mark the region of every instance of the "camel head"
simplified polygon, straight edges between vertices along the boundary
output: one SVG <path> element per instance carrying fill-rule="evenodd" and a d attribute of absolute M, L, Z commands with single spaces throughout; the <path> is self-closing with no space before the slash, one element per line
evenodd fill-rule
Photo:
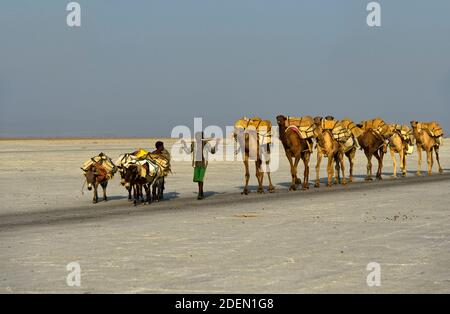
<path fill-rule="evenodd" d="M 413 129 L 416 128 L 417 128 L 417 126 L 418 122 L 414 120 L 410 122 L 410 124 Z"/>
<path fill-rule="evenodd" d="M 386 124 L 381 127 L 381 133 L 385 139 L 388 139 L 393 136 L 394 130 L 394 128 L 393 128 L 387 124 Z"/>
<path fill-rule="evenodd" d="M 276 117 L 277 123 L 280 127 L 284 127 L 287 119 L 286 116 L 282 115 L 279 115 Z"/>
<path fill-rule="evenodd" d="M 317 141 L 321 141 L 323 140 L 323 136 L 322 123 L 323 117 L 319 116 L 317 116 L 313 118 L 313 119 L 315 127 L 314 130 L 314 139 L 315 137 Z"/>
<path fill-rule="evenodd" d="M 323 119 L 323 117 L 319 116 L 317 116 L 313 118 L 313 120 L 317 127 L 320 127 L 321 125 L 321 123 Z"/>

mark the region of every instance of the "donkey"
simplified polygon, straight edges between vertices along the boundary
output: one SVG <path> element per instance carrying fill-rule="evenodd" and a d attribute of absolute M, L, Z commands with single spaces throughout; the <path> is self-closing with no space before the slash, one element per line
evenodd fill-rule
<path fill-rule="evenodd" d="M 129 194 L 129 200 L 131 200 L 131 192 L 134 196 L 132 197 L 134 205 L 136 206 L 139 200 L 150 203 L 151 198 L 150 197 L 150 189 L 146 179 L 141 177 L 139 174 L 138 165 L 132 164 L 125 167 L 121 166 L 120 172 L 122 180 L 121 179 L 121 184 L 128 190 Z M 144 200 L 143 192 L 142 191 L 144 187 L 146 194 L 146 199 Z"/>
<path fill-rule="evenodd" d="M 93 202 L 94 204 L 98 202 L 98 194 L 97 192 L 99 184 L 103 190 L 103 201 L 107 201 L 106 190 L 109 178 L 107 175 L 107 171 L 98 163 L 94 163 L 88 167 L 84 173 L 87 185 L 87 188 L 90 192 L 93 188 Z"/>

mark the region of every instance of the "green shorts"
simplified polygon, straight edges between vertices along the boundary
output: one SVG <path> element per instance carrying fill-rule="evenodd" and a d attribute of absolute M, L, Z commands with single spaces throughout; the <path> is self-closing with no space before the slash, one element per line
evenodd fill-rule
<path fill-rule="evenodd" d="M 194 170 L 193 182 L 203 182 L 206 170 L 206 167 L 204 167 L 198 166 L 200 167 L 195 167 Z"/>

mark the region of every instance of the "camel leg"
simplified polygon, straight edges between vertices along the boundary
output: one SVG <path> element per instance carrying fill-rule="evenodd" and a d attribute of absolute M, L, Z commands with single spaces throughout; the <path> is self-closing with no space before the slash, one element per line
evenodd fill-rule
<path fill-rule="evenodd" d="M 405 177 L 406 175 L 406 153 L 404 148 L 402 148 L 402 150 L 400 152 L 400 165 L 402 173 L 402 176 Z"/>
<path fill-rule="evenodd" d="M 443 170 L 440 163 L 439 156 L 439 146 L 435 146 L 434 151 L 435 149 L 436 158 L 438 165 L 439 169 L 439 173 L 443 173 Z"/>
<path fill-rule="evenodd" d="M 255 167 L 256 175 L 258 182 L 258 186 L 257 193 L 261 193 L 260 194 L 264 193 L 263 186 L 263 180 L 264 174 L 262 170 L 261 169 L 262 161 L 259 159 L 255 161 Z"/>
<path fill-rule="evenodd" d="M 333 176 L 333 158 L 332 156 L 328 156 L 327 159 L 327 186 L 330 187 L 332 186 Z"/>
<path fill-rule="evenodd" d="M 378 167 L 376 177 L 378 180 L 382 180 L 382 178 L 383 156 L 384 154 L 382 150 L 379 150 L 375 152 L 374 155 L 378 162 Z"/>
<path fill-rule="evenodd" d="M 291 185 L 288 191 L 295 190 L 295 179 L 294 172 L 293 168 L 294 168 L 292 157 L 293 159 L 293 157 L 291 153 L 286 152 L 286 156 L 288 160 L 290 165 L 291 177 Z"/>
<path fill-rule="evenodd" d="M 427 157 L 428 171 L 428 175 L 430 176 L 432 175 L 433 159 L 432 149 L 431 149 L 427 151 Z"/>
<path fill-rule="evenodd" d="M 334 175 L 335 179 L 334 180 L 334 184 L 340 184 L 341 180 L 340 173 L 340 165 L 339 156 L 337 153 L 336 156 L 334 158 L 334 166 L 335 164 L 334 171 Z"/>
<path fill-rule="evenodd" d="M 320 167 L 322 158 L 322 154 L 319 147 L 317 149 L 317 161 L 315 169 L 316 169 L 316 181 L 314 186 L 316 187 L 320 187 Z"/>
<path fill-rule="evenodd" d="M 373 180 L 372 177 L 372 155 L 369 151 L 365 151 L 365 154 L 368 161 L 367 166 L 367 175 L 365 179 L 366 181 L 370 181 Z"/>
<path fill-rule="evenodd" d="M 300 160 L 300 153 L 299 156 L 295 156 L 295 160 L 294 160 L 292 169 L 291 170 L 292 180 L 292 184 L 290 190 L 296 190 L 297 188 L 297 170 L 298 164 Z"/>
<path fill-rule="evenodd" d="M 250 176 L 249 169 L 248 157 L 247 154 L 244 158 L 245 174 L 245 184 L 243 192 L 240 194 L 248 195 L 249 192 L 248 187 L 249 180 Z"/>
<path fill-rule="evenodd" d="M 397 178 L 397 163 L 395 154 L 394 149 L 390 147 L 390 152 L 393 163 L 393 175 L 391 175 L 395 178 Z M 401 157 L 400 158 L 401 160 Z"/>
<path fill-rule="evenodd" d="M 351 148 L 353 149 L 349 152 L 348 157 L 349 162 L 350 166 L 350 171 L 349 182 L 352 183 L 353 181 L 353 176 L 354 164 L 354 160 L 356 153 L 356 148 Z"/>
<path fill-rule="evenodd" d="M 295 180 L 295 185 L 299 185 L 302 184 L 302 180 L 298 177 L 297 172 L 297 166 L 300 160 L 301 159 L 297 160 L 297 162 L 296 164 L 294 159 Z"/>
<path fill-rule="evenodd" d="M 266 167 L 267 175 L 269 182 L 269 193 L 273 193 L 275 189 L 272 183 L 270 169 L 270 165 L 269 167 L 270 161 L 266 161 Z"/>
<path fill-rule="evenodd" d="M 338 155 L 336 155 L 333 160 L 334 164 L 333 177 L 334 175 L 333 184 L 337 184 L 341 183 L 341 172 L 340 167 L 341 167 L 339 163 L 339 159 Z"/>
<path fill-rule="evenodd" d="M 422 153 L 422 149 L 420 145 L 417 145 L 418 161 L 418 168 L 416 174 L 418 176 L 422 175 L 421 174 L 421 169 Z"/>
<path fill-rule="evenodd" d="M 345 175 L 345 164 L 344 157 L 343 153 L 339 153 L 338 157 L 340 165 L 340 166 L 342 173 L 342 179 L 341 183 L 342 185 L 346 185 L 347 183 Z M 340 179 L 338 175 L 339 181 Z"/>
<path fill-rule="evenodd" d="M 304 178 L 303 182 L 302 189 L 303 190 L 309 189 L 309 168 L 310 152 L 305 152 L 302 159 L 304 164 Z"/>

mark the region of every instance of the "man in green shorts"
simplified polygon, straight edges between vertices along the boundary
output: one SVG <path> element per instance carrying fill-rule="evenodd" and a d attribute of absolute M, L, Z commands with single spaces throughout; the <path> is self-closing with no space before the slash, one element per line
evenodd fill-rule
<path fill-rule="evenodd" d="M 198 199 L 200 200 L 204 198 L 203 184 L 207 166 L 208 164 L 208 153 L 215 154 L 217 147 L 219 143 L 219 139 L 216 140 L 216 144 L 212 147 L 208 140 L 204 139 L 204 135 L 203 132 L 197 132 L 195 135 L 195 141 L 191 143 L 189 148 L 184 140 L 180 141 L 182 142 L 184 151 L 188 154 L 192 154 L 192 166 L 194 167 L 194 171 L 193 182 L 198 182 Z"/>

